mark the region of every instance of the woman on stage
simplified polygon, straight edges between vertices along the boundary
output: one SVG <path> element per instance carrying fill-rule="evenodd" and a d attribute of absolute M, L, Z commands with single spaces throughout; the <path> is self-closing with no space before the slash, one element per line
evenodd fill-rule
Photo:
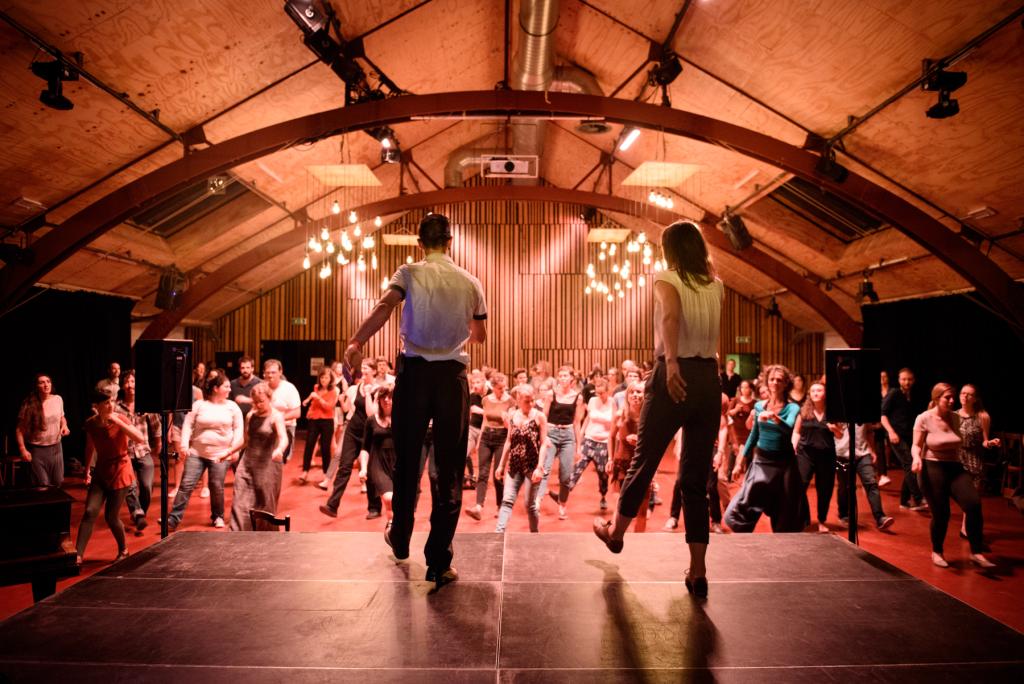
<path fill-rule="evenodd" d="M 594 521 L 594 531 L 613 553 L 622 551 L 624 534 L 638 511 L 665 451 L 676 431 L 681 427 L 686 435 L 678 476 L 683 495 L 686 538 L 690 552 L 690 564 L 685 581 L 687 590 L 699 597 L 706 597 L 708 592 L 705 558 L 710 532 L 707 485 L 719 423 L 721 393 L 716 359 L 724 286 L 716 276 L 700 228 L 690 221 L 679 221 L 669 226 L 662 235 L 662 249 L 669 268 L 656 275 L 654 287 L 655 353 L 657 360 L 653 373 L 645 385 L 645 394 L 638 427 L 636 451 L 626 476 L 614 520 L 606 522 L 599 518 Z"/>

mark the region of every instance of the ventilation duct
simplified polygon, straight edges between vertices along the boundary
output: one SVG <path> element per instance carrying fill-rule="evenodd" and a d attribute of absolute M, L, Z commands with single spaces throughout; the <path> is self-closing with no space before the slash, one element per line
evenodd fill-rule
<path fill-rule="evenodd" d="M 513 59 L 510 87 L 517 90 L 544 91 L 550 90 L 554 76 L 554 32 L 558 22 L 559 8 L 558 0 L 523 0 L 519 16 L 519 47 Z M 543 150 L 547 121 L 536 119 L 512 124 L 512 153 L 520 155 L 541 155 Z M 514 182 L 524 184 L 537 184 L 537 178 Z"/>

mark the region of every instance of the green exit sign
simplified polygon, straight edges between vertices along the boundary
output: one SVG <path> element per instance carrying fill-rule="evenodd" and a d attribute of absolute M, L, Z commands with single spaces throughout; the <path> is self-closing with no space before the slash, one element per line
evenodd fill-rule
<path fill-rule="evenodd" d="M 738 344 L 750 344 L 751 340 L 750 336 L 736 336 L 734 341 Z"/>
<path fill-rule="evenodd" d="M 293 325 L 307 325 L 307 317 L 293 317 L 291 320 Z"/>

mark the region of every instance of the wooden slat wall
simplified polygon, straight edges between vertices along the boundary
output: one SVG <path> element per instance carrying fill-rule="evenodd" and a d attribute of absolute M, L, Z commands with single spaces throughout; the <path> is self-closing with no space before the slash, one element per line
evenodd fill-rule
<path fill-rule="evenodd" d="M 609 304 L 596 294 L 584 296 L 586 263 L 594 257 L 586 241 L 587 226 L 579 217 L 582 207 L 543 203 L 506 201 L 436 207 L 451 218 L 454 230 L 453 259 L 480 279 L 489 302 L 488 341 L 484 346 L 470 346 L 474 366 L 485 364 L 509 371 L 545 359 L 556 367 L 564 362 L 580 368 L 651 358 L 653 349 L 653 298 L 652 287 L 627 289 L 625 297 Z M 217 350 L 243 350 L 254 355 L 262 339 L 334 339 L 338 355 L 347 339 L 380 296 L 382 279 L 391 275 L 414 250 L 378 244 L 379 270 L 360 273 L 352 265 L 324 280 L 319 279 L 316 266 L 217 320 L 212 328 L 187 328 L 187 335 L 196 340 L 198 358 L 211 359 Z M 824 335 L 803 333 L 783 320 L 765 317 L 765 309 L 727 288 L 720 352 L 759 352 L 763 363 L 778 361 L 806 375 L 819 373 L 823 365 Z M 397 314 L 368 345 L 366 354 L 394 356 L 399 347 Z M 386 230 L 415 232 L 420 216 L 408 216 Z M 750 336 L 751 344 L 735 344 L 736 336 Z M 307 325 L 292 325 L 292 317 L 306 317 Z"/>

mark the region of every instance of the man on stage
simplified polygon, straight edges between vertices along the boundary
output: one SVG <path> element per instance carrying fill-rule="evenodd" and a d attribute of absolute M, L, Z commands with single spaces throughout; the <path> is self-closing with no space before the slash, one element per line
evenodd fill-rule
<path fill-rule="evenodd" d="M 461 511 L 462 487 L 467 446 L 469 410 L 466 342 L 483 343 L 486 337 L 486 305 L 479 280 L 456 265 L 447 254 L 452 237 L 448 218 L 439 214 L 428 214 L 419 225 L 419 244 L 425 255 L 422 261 L 401 266 L 390 281 L 388 289 L 352 337 L 345 352 L 346 362 L 355 369 L 361 365 L 363 345 L 387 322 L 394 308 L 404 300 L 400 332 L 403 348 L 397 362 L 392 419 L 396 456 L 394 475 L 393 524 L 384 536 L 398 561 L 407 559 L 421 472 L 420 454 L 428 424 L 433 419 L 433 436 L 437 473 L 436 486 L 432 486 L 431 528 L 424 550 L 427 566 L 426 580 L 435 582 L 438 588 L 458 578 L 451 564 L 453 553 L 451 545 Z"/>

